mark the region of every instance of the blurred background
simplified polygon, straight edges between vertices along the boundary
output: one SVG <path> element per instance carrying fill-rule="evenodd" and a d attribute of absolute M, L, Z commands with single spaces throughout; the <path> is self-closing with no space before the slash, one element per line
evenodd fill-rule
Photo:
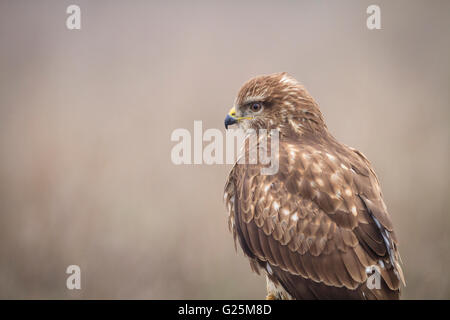
<path fill-rule="evenodd" d="M 179 127 L 192 131 L 194 120 L 203 120 L 203 128 L 223 128 L 223 120 L 243 82 L 255 75 L 287 71 L 305 85 L 318 102 L 331 132 L 342 142 L 361 150 L 371 161 L 381 181 L 384 196 L 397 231 L 407 284 L 402 297 L 413 299 L 450 299 L 450 187 L 449 182 L 450 58 L 450 1 L 375 1 L 381 8 L 381 30 L 366 29 L 366 9 L 373 1 L 181 1 L 4 1 L 0 4 L 0 298 L 173 299 L 257 299 L 265 297 L 265 279 L 252 273 L 240 249 L 236 254 L 227 226 L 222 188 L 231 165 L 174 165 L 171 161 L 171 133 Z M 67 290 L 65 268 L 73 263 L 81 267 L 82 290 Z M 66 29 L 66 7 L 74 3 L 81 7 L 81 30 Z"/>

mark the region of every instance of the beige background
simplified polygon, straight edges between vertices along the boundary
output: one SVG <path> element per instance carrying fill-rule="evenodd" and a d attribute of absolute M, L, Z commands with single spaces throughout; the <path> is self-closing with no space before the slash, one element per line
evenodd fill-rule
<path fill-rule="evenodd" d="M 382 31 L 369 31 L 366 27 L 366 8 L 372 1 L 276 1 L 227 2 L 199 1 L 162 2 L 138 1 L 75 1 L 82 9 L 82 31 L 70 31 L 65 28 L 66 8 L 73 1 L 0 1 L 0 298 L 154 298 L 262 298 L 265 294 L 265 280 L 253 274 L 241 252 L 236 254 L 227 227 L 222 192 L 229 165 L 174 166 L 170 159 L 170 135 L 175 128 L 193 129 L 193 120 L 203 120 L 203 128 L 223 128 L 223 120 L 242 82 L 255 75 L 286 70 L 304 84 L 319 103 L 329 127 L 340 141 L 357 148 L 370 158 L 380 178 L 384 195 L 398 234 L 407 282 L 404 298 L 450 298 L 450 258 L 449 175 L 450 1 L 376 1 L 382 8 Z M 67 291 L 65 268 L 72 263 L 82 268 L 82 291 Z"/>

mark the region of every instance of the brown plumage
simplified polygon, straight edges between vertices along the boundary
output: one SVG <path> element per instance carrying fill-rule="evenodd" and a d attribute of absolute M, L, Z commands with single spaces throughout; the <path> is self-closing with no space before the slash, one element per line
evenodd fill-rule
<path fill-rule="evenodd" d="M 390 217 L 383 200 L 378 180 L 370 162 L 358 151 L 339 143 L 329 132 L 317 104 L 302 86 L 285 72 L 251 79 L 240 89 L 235 104 L 235 119 L 239 118 L 238 125 L 244 129 L 279 129 L 279 171 L 272 175 L 261 175 L 261 164 L 235 163 L 226 182 L 224 198 L 229 212 L 229 225 L 234 237 L 239 243 L 255 272 L 266 274 L 269 299 L 399 299 L 400 282 L 404 282 L 397 245 L 397 240 Z M 366 282 L 371 273 L 368 269 L 372 266 L 377 266 L 381 279 L 379 288 L 370 289 Z"/>

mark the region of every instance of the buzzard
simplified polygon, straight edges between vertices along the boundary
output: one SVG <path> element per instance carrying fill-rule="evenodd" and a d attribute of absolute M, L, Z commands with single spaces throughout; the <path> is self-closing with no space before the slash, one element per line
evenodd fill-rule
<path fill-rule="evenodd" d="M 266 275 L 267 283 L 267 299 L 398 299 L 400 294 L 400 282 L 404 283 L 397 241 L 392 222 L 383 199 L 378 179 L 368 159 L 360 152 L 337 141 L 328 130 L 317 104 L 302 85 L 285 72 L 252 78 L 242 86 L 231 110 L 225 120 L 225 127 L 236 123 L 240 129 L 268 130 L 279 129 L 279 168 L 275 174 L 261 174 L 261 164 L 236 162 L 228 176 L 224 190 L 224 198 L 229 215 L 228 222 L 236 244 L 237 240 L 255 273 Z"/>

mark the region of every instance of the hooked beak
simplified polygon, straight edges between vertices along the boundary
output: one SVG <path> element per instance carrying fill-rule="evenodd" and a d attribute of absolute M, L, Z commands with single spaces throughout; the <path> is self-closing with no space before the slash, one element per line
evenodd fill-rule
<path fill-rule="evenodd" d="M 247 119 L 253 119 L 253 117 L 236 117 L 236 110 L 234 106 L 233 108 L 231 108 L 225 119 L 225 128 L 228 129 L 228 126 L 236 123 L 242 120 Z"/>
<path fill-rule="evenodd" d="M 225 119 L 224 124 L 225 124 L 225 128 L 228 129 L 228 126 L 233 124 L 237 123 L 238 119 L 237 121 L 235 107 L 234 107 L 232 108 L 231 108 Z"/>

